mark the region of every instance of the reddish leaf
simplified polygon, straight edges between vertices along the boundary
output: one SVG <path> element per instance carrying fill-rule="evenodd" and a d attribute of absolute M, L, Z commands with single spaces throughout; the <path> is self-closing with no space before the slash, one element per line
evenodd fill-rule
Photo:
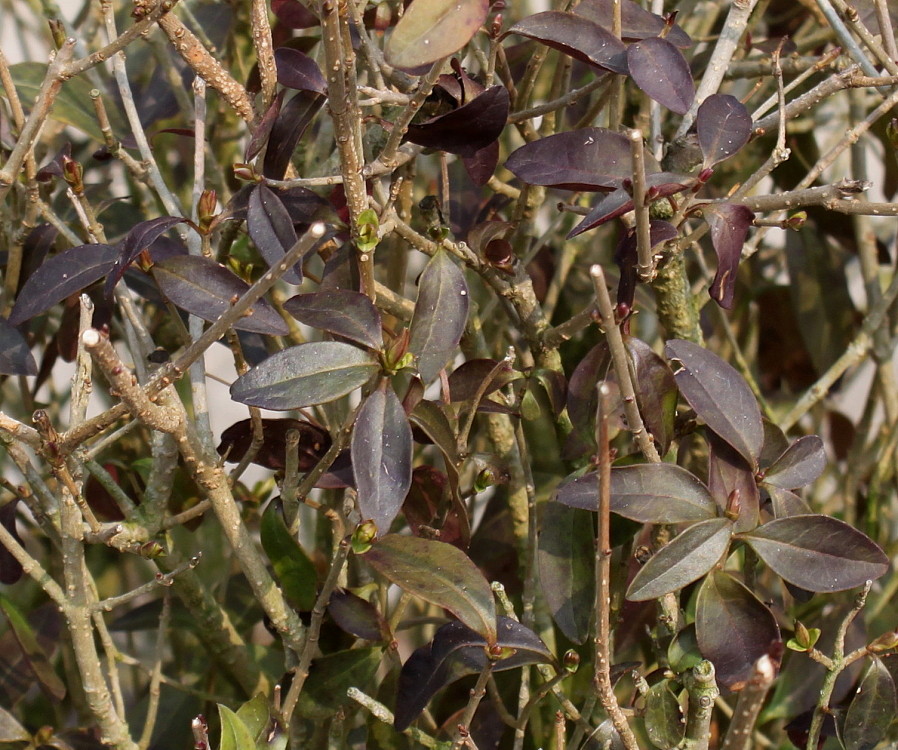
<path fill-rule="evenodd" d="M 638 87 L 651 98 L 677 114 L 686 114 L 694 98 L 695 91 L 691 73 L 687 62 L 677 47 L 665 38 L 653 37 L 634 43 L 627 48 L 627 59 L 630 75 Z"/>
<path fill-rule="evenodd" d="M 469 102 L 445 114 L 433 118 L 423 123 L 410 125 L 404 137 L 409 142 L 429 148 L 437 149 L 469 158 L 474 158 L 481 150 L 485 149 L 499 137 L 506 123 L 510 106 L 508 90 L 503 86 L 497 85 L 491 87 Z"/>
<path fill-rule="evenodd" d="M 478 186 L 485 186 L 493 175 L 498 164 L 500 152 L 498 139 L 480 149 L 470 156 L 461 156 L 464 166 L 471 180 Z"/>
<path fill-rule="evenodd" d="M 718 268 L 709 291 L 712 298 L 723 308 L 731 309 L 733 305 L 736 276 L 744 242 L 754 218 L 754 213 L 746 205 L 729 203 L 716 203 L 703 205 L 703 217 L 710 227 L 712 243 L 718 258 Z"/>
<path fill-rule="evenodd" d="M 287 88 L 327 95 L 327 83 L 317 63 L 311 58 L 300 51 L 289 47 L 279 47 L 274 53 L 277 70 L 278 83 Z"/>
<path fill-rule="evenodd" d="M 215 321 L 238 299 L 249 289 L 249 285 L 226 268 L 203 256 L 173 256 L 153 266 L 152 273 L 163 294 L 176 306 L 206 321 Z M 251 314 L 241 318 L 233 325 L 236 329 L 272 335 L 286 335 L 289 331 L 283 320 L 270 304 L 260 299 L 250 308 Z"/>
<path fill-rule="evenodd" d="M 348 339 L 374 350 L 378 350 L 383 346 L 380 313 L 368 297 L 361 293 L 349 290 L 336 289 L 330 291 L 297 295 L 284 303 L 284 309 L 302 323 Z"/>
<path fill-rule="evenodd" d="M 279 21 L 285 26 L 292 29 L 303 29 L 317 27 L 320 23 L 318 17 L 297 0 L 271 0 L 271 7 L 272 11 Z"/>
<path fill-rule="evenodd" d="M 368 396 L 358 413 L 352 435 L 351 451 L 359 511 L 363 520 L 374 520 L 380 536 L 386 534 L 400 509 L 411 484 L 412 470 L 412 439 L 411 428 L 401 403 L 392 388 L 384 381 L 379 388 Z"/>
<path fill-rule="evenodd" d="M 424 72 L 429 65 L 462 49 L 472 38 L 485 21 L 489 10 L 489 0 L 415 0 L 405 11 L 387 42 L 384 52 L 386 61 L 397 68 L 413 74 Z"/>
<path fill-rule="evenodd" d="M 260 183 L 254 187 L 249 197 L 247 213 L 247 229 L 254 243 L 269 267 L 274 267 L 293 246 L 298 241 L 291 217 L 277 194 L 265 185 Z M 302 280 L 301 263 L 297 263 L 293 268 L 286 269 L 282 276 L 283 280 L 291 284 L 300 284 Z"/>
<path fill-rule="evenodd" d="M 662 16 L 647 11 L 631 0 L 621 0 L 621 39 L 629 42 L 659 36 L 667 24 Z M 574 9 L 574 13 L 590 20 L 608 30 L 613 28 L 613 0 L 582 0 Z M 685 48 L 691 46 L 692 41 L 679 25 L 675 24 L 668 31 L 666 38 L 678 47 Z"/>
<path fill-rule="evenodd" d="M 815 435 L 801 437 L 787 449 L 764 473 L 764 480 L 766 484 L 771 485 L 784 489 L 792 489 L 802 487 L 816 480 L 822 473 L 826 465 L 826 456 L 822 440 Z"/>
<path fill-rule="evenodd" d="M 304 133 L 325 102 L 325 97 L 317 93 L 305 91 L 300 91 L 282 107 L 269 136 L 263 167 L 263 176 L 274 179 L 283 179 L 297 144 Z"/>
<path fill-rule="evenodd" d="M 773 613 L 744 585 L 723 571 L 715 571 L 706 577 L 699 591 L 696 609 L 696 632 L 699 648 L 703 657 L 714 663 L 716 677 L 719 683 L 730 689 L 736 689 L 748 679 L 757 660 L 767 654 L 772 644 L 780 640 L 780 631 Z"/>
<path fill-rule="evenodd" d="M 748 142 L 752 132 L 752 119 L 744 105 L 732 95 L 714 94 L 704 100 L 698 109 L 696 117 L 696 126 L 699 143 L 704 157 L 703 167 L 708 168 L 728 158 L 737 152 Z"/>
<path fill-rule="evenodd" d="M 32 376 L 37 374 L 38 370 L 36 362 L 30 351 L 26 341 L 22 334 L 5 319 L 0 317 L 0 374 L 7 375 L 25 375 Z"/>
<path fill-rule="evenodd" d="M 727 443 L 711 431 L 709 436 L 710 452 L 708 470 L 708 485 L 712 495 L 722 509 L 726 509 L 732 493 L 738 492 L 738 516 L 735 523 L 735 532 L 745 532 L 756 528 L 759 522 L 759 492 L 752 469 L 743 457 Z"/>
<path fill-rule="evenodd" d="M 567 238 L 570 239 L 619 217 L 633 209 L 633 199 L 629 192 L 620 188 L 610 193 L 599 201 L 580 223 L 568 233 Z"/>
<path fill-rule="evenodd" d="M 286 466 L 287 433 L 292 430 L 299 432 L 298 453 L 298 471 L 306 472 L 313 468 L 329 449 L 332 441 L 329 434 L 321 428 L 306 421 L 290 418 L 266 418 L 261 420 L 262 428 L 262 444 L 252 462 L 273 470 L 284 470 Z M 235 463 L 241 461 L 252 443 L 252 420 L 246 419 L 234 423 L 223 431 L 217 452 L 229 462 Z"/>

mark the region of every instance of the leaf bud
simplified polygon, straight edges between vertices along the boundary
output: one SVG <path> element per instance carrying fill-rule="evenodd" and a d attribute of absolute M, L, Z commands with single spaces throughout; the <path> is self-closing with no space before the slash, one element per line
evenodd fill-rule
<path fill-rule="evenodd" d="M 200 196 L 197 205 L 197 215 L 200 228 L 205 232 L 208 231 L 216 214 L 217 196 L 217 192 L 213 189 L 203 191 Z"/>
<path fill-rule="evenodd" d="M 481 493 L 496 483 L 496 479 L 494 471 L 489 466 L 479 472 L 474 482 L 473 487 L 475 493 Z"/>
<path fill-rule="evenodd" d="M 355 554 L 363 554 L 369 550 L 377 537 L 378 530 L 376 523 L 372 520 L 367 520 L 360 524 L 352 535 L 351 544 L 352 549 Z"/>
<path fill-rule="evenodd" d="M 578 670 L 580 662 L 580 656 L 574 649 L 568 649 L 565 653 L 562 661 L 564 669 L 569 673 L 572 674 Z"/>
<path fill-rule="evenodd" d="M 489 37 L 492 39 L 497 39 L 501 34 L 503 22 L 503 13 L 497 13 L 492 20 L 489 27 Z"/>
<path fill-rule="evenodd" d="M 784 223 L 785 227 L 794 231 L 798 231 L 805 225 L 807 218 L 807 211 L 799 211 L 788 218 Z"/>
<path fill-rule="evenodd" d="M 234 177 L 238 180 L 246 182 L 258 182 L 260 181 L 252 165 L 244 163 L 235 163 L 233 166 Z"/>
<path fill-rule="evenodd" d="M 792 638 L 786 644 L 789 649 L 796 651 L 809 651 L 813 648 L 820 636 L 821 632 L 819 628 L 811 628 L 809 629 L 796 619 L 794 626 L 794 633 Z"/>
<path fill-rule="evenodd" d="M 82 194 L 84 190 L 83 181 L 83 168 L 81 164 L 67 156 L 63 155 L 62 160 L 63 172 L 63 176 L 65 180 L 72 188 L 76 195 Z"/>
<path fill-rule="evenodd" d="M 151 540 L 140 545 L 139 550 L 140 556 L 148 560 L 157 559 L 166 556 L 167 553 L 163 545 L 159 542 L 155 540 Z"/>
<path fill-rule="evenodd" d="M 490 265 L 498 270 L 509 274 L 513 273 L 513 269 L 516 258 L 512 245 L 506 240 L 501 238 L 494 238 L 488 242 L 483 251 L 485 258 Z"/>
<path fill-rule="evenodd" d="M 868 650 L 874 653 L 881 653 L 895 650 L 898 646 L 898 631 L 892 631 L 883 634 L 877 638 L 868 645 Z"/>
<path fill-rule="evenodd" d="M 66 33 L 64 25 L 62 21 L 54 18 L 48 20 L 48 24 L 55 47 L 58 49 L 62 48 L 66 40 Z"/>

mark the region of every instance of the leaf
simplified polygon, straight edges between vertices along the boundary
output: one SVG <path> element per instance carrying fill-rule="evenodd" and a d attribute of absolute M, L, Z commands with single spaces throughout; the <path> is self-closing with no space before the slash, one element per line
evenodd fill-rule
<path fill-rule="evenodd" d="M 637 338 L 627 337 L 625 344 L 632 363 L 635 376 L 634 383 L 639 409 L 647 428 L 659 446 L 659 452 L 662 456 L 667 453 L 674 435 L 674 426 L 678 396 L 676 381 L 669 365 L 644 342 Z"/>
<path fill-rule="evenodd" d="M 329 449 L 332 443 L 330 436 L 324 429 L 306 421 L 290 418 L 262 418 L 261 422 L 262 426 L 262 443 L 253 459 L 253 463 L 274 470 L 282 470 L 286 469 L 287 433 L 293 429 L 299 433 L 297 469 L 301 472 L 306 472 L 313 468 Z M 253 427 L 251 418 L 233 423 L 223 431 L 217 452 L 229 462 L 239 463 L 251 446 L 253 437 Z"/>
<path fill-rule="evenodd" d="M 781 489 L 775 486 L 764 487 L 769 493 L 773 510 L 774 517 L 778 519 L 798 515 L 809 515 L 813 513 L 812 509 L 801 497 L 790 491 Z"/>
<path fill-rule="evenodd" d="M 284 303 L 284 309 L 300 322 L 310 326 L 348 339 L 376 351 L 383 346 L 381 317 L 376 307 L 366 295 L 350 290 L 335 289 L 322 292 L 303 294 L 295 296 Z"/>
<path fill-rule="evenodd" d="M 16 326 L 44 312 L 54 305 L 71 295 L 80 292 L 110 272 L 118 256 L 118 252 L 114 247 L 104 244 L 88 244 L 70 248 L 46 260 L 27 280 L 21 289 L 8 320 L 10 325 Z"/>
<path fill-rule="evenodd" d="M 632 0 L 621 0 L 621 38 L 628 42 L 659 36 L 667 24 L 662 16 L 647 11 Z M 577 15 L 587 18 L 606 29 L 611 29 L 613 25 L 613 8 L 614 0 L 581 0 L 573 12 Z M 685 48 L 691 46 L 692 41 L 679 25 L 675 24 L 668 29 L 666 38 L 678 47 Z"/>
<path fill-rule="evenodd" d="M 230 308 L 235 301 L 248 291 L 250 286 L 225 267 L 206 257 L 183 255 L 170 257 L 153 265 L 152 273 L 161 291 L 174 305 L 206 321 L 214 322 Z M 289 331 L 287 325 L 273 307 L 261 298 L 250 307 L 251 314 L 243 316 L 232 326 L 236 329 L 271 335 L 286 335 Z"/>
<path fill-rule="evenodd" d="M 0 317 L 0 374 L 30 376 L 37 375 L 38 371 L 37 365 L 22 334 L 5 319 Z"/>
<path fill-rule="evenodd" d="M 856 692 L 847 710 L 842 731 L 842 740 L 846 750 L 872 750 L 885 738 L 898 709 L 895 684 L 891 674 L 879 658 L 874 657 Z"/>
<path fill-rule="evenodd" d="M 131 229 L 122 241 L 117 244 L 116 248 L 120 254 L 106 279 L 104 286 L 104 294 L 108 300 L 112 298 L 114 288 L 125 272 L 144 250 L 148 249 L 160 236 L 174 226 L 187 220 L 180 217 L 167 216 L 140 222 Z"/>
<path fill-rule="evenodd" d="M 263 163 L 263 176 L 274 179 L 283 179 L 297 144 L 304 133 L 326 101 L 324 96 L 315 92 L 300 91 L 295 95 L 282 107 L 272 128 L 268 140 L 268 144 Z"/>
<path fill-rule="evenodd" d="M 274 53 L 278 83 L 288 88 L 316 93 L 327 96 L 327 83 L 317 63 L 310 57 L 298 50 L 287 47 L 278 47 Z"/>
<path fill-rule="evenodd" d="M 678 746 L 685 733 L 685 727 L 682 711 L 678 700 L 672 689 L 673 681 L 665 679 L 650 688 L 645 698 L 645 725 L 648 738 L 654 746 L 663 750 L 672 750 Z"/>
<path fill-rule="evenodd" d="M 249 198 L 247 214 L 247 229 L 254 243 L 269 267 L 274 267 L 293 246 L 298 241 L 291 217 L 277 194 L 265 185 L 260 183 L 253 188 Z M 302 280 L 302 270 L 301 263 L 297 263 L 291 268 L 286 269 L 281 278 L 291 284 L 300 284 Z"/>
<path fill-rule="evenodd" d="M 23 743 L 30 743 L 32 739 L 31 735 L 18 721 L 14 716 L 0 706 L 0 743 L 4 744 Z"/>
<path fill-rule="evenodd" d="M 0 606 L 18 645 L 34 678 L 49 699 L 57 702 L 61 701 L 67 694 L 66 685 L 59 677 L 53 668 L 45 651 L 38 639 L 38 634 L 26 618 L 9 598 L 0 593 Z"/>
<path fill-rule="evenodd" d="M 352 345 L 340 342 L 325 341 L 302 344 L 277 352 L 237 379 L 230 388 L 231 397 L 240 403 L 278 411 L 290 410 L 333 401 L 364 385 L 381 367 L 371 354 Z"/>
<path fill-rule="evenodd" d="M 888 570 L 888 559 L 878 545 L 862 533 L 844 522 L 826 516 L 813 514 L 793 516 L 770 521 L 742 537 L 774 572 L 790 583 L 810 591 L 819 592 L 839 591 L 861 586 L 868 580 L 876 580 Z"/>
<path fill-rule="evenodd" d="M 474 184 L 479 187 L 486 185 L 494 173 L 499 161 L 500 149 L 498 141 L 494 141 L 469 156 L 462 156 L 462 161 L 466 171 Z"/>
<path fill-rule="evenodd" d="M 322 656 L 313 660 L 308 678 L 303 688 L 297 707 L 297 716 L 319 720 L 330 718 L 350 702 L 346 691 L 351 687 L 356 687 L 366 692 L 371 692 L 371 686 L 382 658 L 383 649 L 379 647 L 370 647 L 340 651 Z"/>
<path fill-rule="evenodd" d="M 276 578 L 289 601 L 300 611 L 311 611 L 314 606 L 317 595 L 317 575 L 314 565 L 293 535 L 288 530 L 283 516 L 280 499 L 271 500 L 262 516 L 260 532 L 262 546 L 272 565 Z"/>
<path fill-rule="evenodd" d="M 626 597 L 633 601 L 647 601 L 682 588 L 703 576 L 717 564 L 727 549 L 732 535 L 732 522 L 725 518 L 713 518 L 692 525 L 653 555 L 631 581 Z"/>
<path fill-rule="evenodd" d="M 380 387 L 368 396 L 358 413 L 352 435 L 351 451 L 359 511 L 363 520 L 374 520 L 379 534 L 386 534 L 399 511 L 411 484 L 412 468 L 412 436 L 410 424 L 401 403 L 385 379 Z"/>
<path fill-rule="evenodd" d="M 593 516 L 585 511 L 558 503 L 547 503 L 541 512 L 538 542 L 537 562 L 541 587 L 553 619 L 565 636 L 574 643 L 583 644 L 588 636 L 591 617 L 595 602 L 594 546 L 595 542 L 593 530 L 595 523 Z"/>
<path fill-rule="evenodd" d="M 270 719 L 269 703 L 266 697 L 260 693 L 250 700 L 241 705 L 235 714 L 244 724 L 253 738 L 256 750 L 267 746 L 266 737 Z"/>
<path fill-rule="evenodd" d="M 521 378 L 521 373 L 513 369 L 508 361 L 500 361 L 484 358 L 467 360 L 449 375 L 448 380 L 452 403 L 473 400 L 486 379 L 492 375 L 491 379 L 483 393 L 484 397 Z"/>
<path fill-rule="evenodd" d="M 487 643 L 482 636 L 459 622 L 450 622 L 438 629 L 431 642 L 415 650 L 402 667 L 398 683 L 394 728 L 398 731 L 404 731 L 424 709 L 435 694 L 442 688 L 466 675 L 480 673 L 488 664 Z M 505 671 L 529 664 L 551 662 L 553 656 L 538 636 L 515 620 L 500 615 L 498 619 L 497 645 L 508 655 L 494 663 L 493 671 Z"/>
<path fill-rule="evenodd" d="M 281 23 L 288 28 L 293 29 L 303 29 L 315 27 L 319 25 L 320 21 L 316 15 L 298 0 L 272 0 L 271 5 L 272 12 Z"/>
<path fill-rule="evenodd" d="M 462 271 L 449 257 L 445 251 L 439 250 L 427 264 L 419 279 L 419 288 L 413 317 L 410 327 L 409 351 L 416 355 L 418 371 L 424 384 L 433 381 L 455 352 L 466 324 L 469 303 L 468 288 Z"/>
<path fill-rule="evenodd" d="M 386 61 L 391 65 L 412 74 L 419 74 L 427 66 L 462 49 L 473 37 L 486 20 L 490 5 L 489 0 L 415 0 L 405 11 L 386 44 L 384 54 Z"/>
<path fill-rule="evenodd" d="M 762 656 L 768 653 L 772 644 L 780 640 L 780 632 L 774 615 L 748 588 L 728 574 L 719 570 L 713 572 L 706 577 L 699 590 L 696 608 L 696 632 L 699 648 L 703 657 L 714 663 L 718 682 L 730 689 L 737 689 L 750 677 L 755 663 Z"/>
<path fill-rule="evenodd" d="M 669 358 L 678 360 L 683 368 L 674 374 L 681 392 L 700 418 L 720 437 L 735 449 L 755 468 L 764 438 L 764 430 L 758 405 L 750 388 L 740 374 L 730 365 L 706 349 L 691 342 L 680 340 L 670 340 L 665 347 L 665 352 Z"/>
<path fill-rule="evenodd" d="M 826 466 L 826 456 L 822 440 L 817 435 L 803 436 L 796 441 L 764 472 L 764 483 L 784 489 L 792 489 L 802 487 L 815 481 L 822 473 Z"/>
<path fill-rule="evenodd" d="M 710 450 L 708 473 L 708 486 L 714 499 L 722 509 L 726 509 L 734 492 L 738 494 L 738 515 L 735 522 L 734 532 L 745 532 L 756 528 L 759 522 L 760 495 L 754 473 L 742 456 L 713 432 L 708 432 L 708 439 Z"/>
<path fill-rule="evenodd" d="M 628 138 L 622 134 L 602 128 L 584 128 L 548 136 L 526 144 L 509 155 L 504 166 L 522 180 L 530 184 L 572 190 L 610 190 L 621 187 L 623 180 L 632 178 L 631 147 Z"/>
<path fill-rule="evenodd" d="M 507 88 L 496 84 L 458 108 L 419 124 L 410 124 L 403 139 L 415 144 L 448 152 L 467 158 L 473 158 L 497 140 L 506 124 L 510 107 L 510 98 Z"/>
<path fill-rule="evenodd" d="M 688 64 L 679 49 L 667 39 L 651 37 L 630 45 L 627 49 L 627 59 L 630 75 L 638 87 L 651 98 L 675 113 L 683 115 L 688 111 L 694 98 L 695 91 L 691 73 Z"/>
<path fill-rule="evenodd" d="M 718 509 L 705 485 L 687 470 L 674 464 L 654 463 L 611 468 L 611 511 L 619 515 L 643 523 L 668 524 L 696 522 L 716 518 Z M 598 500 L 597 478 L 594 471 L 563 485 L 557 492 L 556 500 L 564 505 L 596 511 Z"/>
<path fill-rule="evenodd" d="M 703 168 L 709 168 L 737 153 L 748 141 L 752 133 L 752 119 L 744 105 L 734 96 L 723 94 L 712 94 L 705 99 L 697 110 L 696 125 L 698 139 L 704 159 Z"/>
<path fill-rule="evenodd" d="M 243 159 L 244 163 L 252 162 L 267 143 L 275 123 L 279 115 L 286 94 L 286 90 L 280 90 L 276 95 L 257 124 L 252 129 L 250 139 L 244 151 Z"/>
<path fill-rule="evenodd" d="M 754 213 L 746 205 L 730 203 L 716 203 L 703 205 L 703 217 L 710 227 L 711 241 L 718 259 L 717 272 L 708 293 L 722 308 L 729 309 L 733 307 L 736 277 L 744 243 L 749 229 L 754 222 Z"/>
<path fill-rule="evenodd" d="M 0 545 L 0 584 L 11 585 L 18 582 L 24 574 L 23 566 L 5 545 Z M 18 498 L 15 497 L 0 507 L 0 524 L 5 530 L 18 544 L 22 546 L 22 540 L 18 532 L 16 521 Z"/>
<path fill-rule="evenodd" d="M 381 639 L 387 627 L 382 616 L 374 605 L 349 591 L 337 589 L 331 594 L 327 611 L 340 628 L 350 634 L 365 640 L 376 641 Z"/>
<path fill-rule="evenodd" d="M 496 620 L 495 605 L 489 584 L 469 557 L 456 547 L 442 542 L 387 533 L 363 557 L 378 572 L 404 590 L 449 611 L 470 628 L 484 637 L 491 644 L 496 642 Z"/>
<path fill-rule="evenodd" d="M 621 234 L 614 255 L 615 263 L 619 266 L 621 276 L 618 287 L 617 304 L 625 304 L 629 309 L 633 307 L 638 276 L 636 267 L 638 259 L 637 250 L 637 233 L 635 227 L 631 227 Z M 666 221 L 655 219 L 650 219 L 650 244 L 652 248 L 659 244 L 673 239 L 678 236 L 678 231 L 675 226 Z"/>
<path fill-rule="evenodd" d="M 218 704 L 218 708 L 221 727 L 221 739 L 219 750 L 256 750 L 255 739 L 247 726 L 237 714 L 222 704 Z"/>
<path fill-rule="evenodd" d="M 515 24 L 503 34 L 503 38 L 510 34 L 515 34 L 536 40 L 598 69 L 624 75 L 628 73 L 626 45 L 609 31 L 585 17 L 558 11 L 545 11 L 528 16 Z"/>

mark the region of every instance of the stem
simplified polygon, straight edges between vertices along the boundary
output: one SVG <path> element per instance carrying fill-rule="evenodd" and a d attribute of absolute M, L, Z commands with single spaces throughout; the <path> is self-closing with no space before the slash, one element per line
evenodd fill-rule
<path fill-rule="evenodd" d="M 708 750 L 711 732 L 710 727 L 714 705 L 719 693 L 716 683 L 714 666 L 711 662 L 704 660 L 684 674 L 684 681 L 689 697 L 689 704 L 687 717 L 685 737 L 679 746 L 683 750 Z"/>

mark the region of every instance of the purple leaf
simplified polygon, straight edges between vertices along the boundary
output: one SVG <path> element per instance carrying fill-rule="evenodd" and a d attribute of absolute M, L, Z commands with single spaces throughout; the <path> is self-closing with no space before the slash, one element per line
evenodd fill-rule
<path fill-rule="evenodd" d="M 670 340 L 665 347 L 665 352 L 668 357 L 679 361 L 683 368 L 674 374 L 680 391 L 705 424 L 744 457 L 752 468 L 756 468 L 764 437 L 764 430 L 759 407 L 750 388 L 742 376 L 730 365 L 708 350 L 691 342 L 680 340 Z"/>
<path fill-rule="evenodd" d="M 499 137 L 506 123 L 510 106 L 508 90 L 503 86 L 497 85 L 491 87 L 475 98 L 458 108 L 420 124 L 410 125 L 404 137 L 407 141 L 424 147 L 437 149 L 469 158 L 475 157 L 481 150 L 485 149 Z"/>
<path fill-rule="evenodd" d="M 277 352 L 237 379 L 230 388 L 232 399 L 240 403 L 278 411 L 284 411 L 333 401 L 364 385 L 380 368 L 378 361 L 369 353 L 350 344 L 341 342 L 325 341 L 297 345 Z"/>
<path fill-rule="evenodd" d="M 185 222 L 185 218 L 166 216 L 138 223 L 127 234 L 123 240 L 116 247 L 120 254 L 106 279 L 104 286 L 104 295 L 111 300 L 114 288 L 129 266 L 135 261 L 142 251 L 147 249 L 165 232 L 175 225 Z"/>
<path fill-rule="evenodd" d="M 152 273 L 161 291 L 174 305 L 204 320 L 213 322 L 228 310 L 234 302 L 249 289 L 249 285 L 223 266 L 206 257 L 185 255 L 171 257 L 153 266 Z M 273 335 L 286 335 L 289 331 L 284 321 L 271 305 L 264 300 L 258 300 L 250 309 L 252 313 L 233 323 L 235 329 Z"/>
<path fill-rule="evenodd" d="M 622 188 L 618 188 L 601 199 L 586 216 L 583 220 L 568 233 L 567 238 L 571 239 L 585 232 L 598 227 L 634 209 L 632 195 Z"/>
<path fill-rule="evenodd" d="M 301 51 L 287 47 L 279 47 L 274 53 L 277 70 L 278 83 L 288 88 L 303 91 L 327 95 L 327 83 L 317 63 Z"/>
<path fill-rule="evenodd" d="M 104 244 L 88 244 L 70 248 L 48 259 L 27 279 L 20 292 L 9 318 L 9 324 L 16 326 L 47 310 L 70 295 L 80 292 L 109 273 L 120 253 L 115 247 Z"/>
<path fill-rule="evenodd" d="M 526 17 L 506 31 L 503 35 L 515 34 L 536 40 L 587 64 L 603 70 L 623 75 L 628 73 L 626 45 L 605 28 L 583 16 L 557 11 L 545 11 Z"/>
<path fill-rule="evenodd" d="M 470 156 L 461 156 L 466 171 L 471 179 L 476 185 L 481 187 L 485 185 L 493 175 L 498 164 L 500 152 L 498 140 L 496 140 L 480 149 Z"/>
<path fill-rule="evenodd" d="M 22 334 L 5 319 L 0 318 L 0 375 L 15 375 L 30 376 L 37 375 L 38 371 L 36 362 L 30 351 L 26 341 Z"/>
<path fill-rule="evenodd" d="M 687 62 L 677 47 L 666 39 L 655 37 L 631 44 L 626 51 L 630 74 L 637 86 L 651 98 L 677 114 L 685 114 L 691 106 L 695 92 L 691 73 Z"/>
<path fill-rule="evenodd" d="M 290 215 L 278 195 L 264 184 L 258 184 L 252 191 L 249 198 L 247 213 L 247 228 L 251 238 L 269 267 L 274 267 L 293 246 L 298 239 Z M 282 276 L 283 280 L 292 284 L 300 284 L 302 280 L 302 272 L 301 263 L 296 263 L 293 268 L 286 269 Z"/>
<path fill-rule="evenodd" d="M 386 631 L 386 624 L 376 607 L 366 600 L 349 591 L 337 588 L 331 595 L 327 610 L 334 621 L 342 630 L 364 640 L 376 641 L 381 639 L 382 633 Z"/>
<path fill-rule="evenodd" d="M 674 425 L 678 395 L 678 390 L 674 376 L 668 364 L 643 341 L 631 337 L 626 340 L 626 347 L 633 366 L 634 382 L 639 409 L 647 428 L 651 433 L 654 440 L 659 446 L 659 451 L 662 456 L 666 454 L 674 435 Z"/>
<path fill-rule="evenodd" d="M 299 434 L 299 441 L 296 447 L 298 471 L 305 472 L 311 470 L 325 454 L 330 447 L 332 442 L 329 434 L 324 429 L 306 421 L 290 418 L 264 418 L 260 420 L 262 425 L 262 442 L 252 462 L 273 470 L 284 470 L 286 466 L 287 433 L 293 429 Z M 252 419 L 245 419 L 232 424 L 223 431 L 217 451 L 227 461 L 233 463 L 240 462 L 251 446 L 253 437 Z"/>
<path fill-rule="evenodd" d="M 623 180 L 632 178 L 631 146 L 625 135 L 602 128 L 585 128 L 545 137 L 522 146 L 508 157 L 505 166 L 518 177 L 529 184 L 573 190 L 604 191 L 621 187 Z"/>
<path fill-rule="evenodd" d="M 626 305 L 628 309 L 632 309 L 635 297 L 635 291 L 638 278 L 636 266 L 638 260 L 636 230 L 632 228 L 626 230 L 621 237 L 615 250 L 614 259 L 620 270 L 620 279 L 618 287 L 617 302 Z M 678 236 L 678 229 L 667 221 L 652 219 L 650 223 L 650 243 L 652 248 L 659 244 L 673 239 Z"/>
<path fill-rule="evenodd" d="M 764 484 L 772 485 L 786 490 L 802 487 L 816 480 L 822 473 L 826 466 L 826 456 L 822 440 L 817 435 L 810 435 L 798 439 L 770 466 L 764 472 Z"/>
<path fill-rule="evenodd" d="M 267 143 L 282 106 L 286 91 L 280 90 L 277 94 L 257 125 L 252 129 L 251 136 L 244 153 L 243 161 L 249 163 L 258 155 Z"/>
<path fill-rule="evenodd" d="M 738 491 L 739 502 L 738 513 L 735 523 L 735 532 L 750 531 L 757 527 L 759 520 L 759 507 L 760 503 L 759 492 L 753 471 L 745 459 L 734 449 L 711 431 L 709 437 L 710 451 L 708 471 L 708 485 L 714 498 L 722 509 L 726 509 L 732 492 Z"/>
<path fill-rule="evenodd" d="M 9 586 L 18 582 L 24 573 L 22 565 L 12 554 L 5 545 L 0 545 L 0 583 Z M 17 531 L 16 520 L 18 497 L 14 498 L 0 507 L 0 524 L 18 544 L 22 546 L 22 540 Z M 7 374 L 18 374 L 16 373 L 3 373 Z"/>
<path fill-rule="evenodd" d="M 752 119 L 744 105 L 732 95 L 713 94 L 704 100 L 697 112 L 696 119 L 697 135 L 704 159 L 703 167 L 708 168 L 728 158 L 740 150 L 748 141 L 752 132 Z"/>
<path fill-rule="evenodd" d="M 264 160 L 263 171 L 264 176 L 273 179 L 283 179 L 293 153 L 299 140 L 325 102 L 325 97 L 315 92 L 300 91 L 282 107 L 270 134 Z"/>
<path fill-rule="evenodd" d="M 895 683 L 892 674 L 878 657 L 874 657 L 846 712 L 841 736 L 846 750 L 864 750 L 878 746 L 886 736 L 898 709 L 898 702 Z"/>
<path fill-rule="evenodd" d="M 627 42 L 639 41 L 646 38 L 659 36 L 667 24 L 662 16 L 647 11 L 631 0 L 621 0 L 622 39 Z M 613 28 L 613 0 L 582 0 L 573 11 L 577 15 L 588 19 L 608 30 Z M 666 38 L 680 48 L 688 48 L 692 43 L 692 39 L 675 23 L 669 30 Z"/>
<path fill-rule="evenodd" d="M 710 227 L 712 244 L 718 257 L 718 265 L 714 280 L 709 291 L 712 298 L 723 308 L 732 309 L 734 299 L 736 276 L 744 242 L 755 215 L 746 205 L 729 203 L 715 203 L 702 206 L 703 217 Z"/>
<path fill-rule="evenodd" d="M 424 383 L 434 380 L 453 355 L 460 340 L 466 324 L 469 302 L 468 289 L 463 272 L 449 257 L 445 251 L 439 250 L 428 263 L 420 277 L 418 294 L 410 330 L 409 351 L 416 355 L 418 371 Z"/>
<path fill-rule="evenodd" d="M 473 37 L 486 20 L 490 4 L 489 0 L 415 0 L 405 11 L 388 40 L 384 52 L 384 57 L 389 64 L 409 73 L 418 74 L 424 72 L 429 65 L 462 49 Z"/>
<path fill-rule="evenodd" d="M 302 323 L 348 339 L 374 350 L 378 350 L 383 346 L 380 314 L 375 306 L 366 295 L 350 290 L 335 289 L 330 291 L 297 295 L 284 303 L 284 309 Z"/>
<path fill-rule="evenodd" d="M 303 29 L 315 27 L 319 25 L 320 21 L 317 16 L 297 0 L 271 0 L 271 6 L 272 12 L 281 23 L 288 28 L 293 29 Z"/>

